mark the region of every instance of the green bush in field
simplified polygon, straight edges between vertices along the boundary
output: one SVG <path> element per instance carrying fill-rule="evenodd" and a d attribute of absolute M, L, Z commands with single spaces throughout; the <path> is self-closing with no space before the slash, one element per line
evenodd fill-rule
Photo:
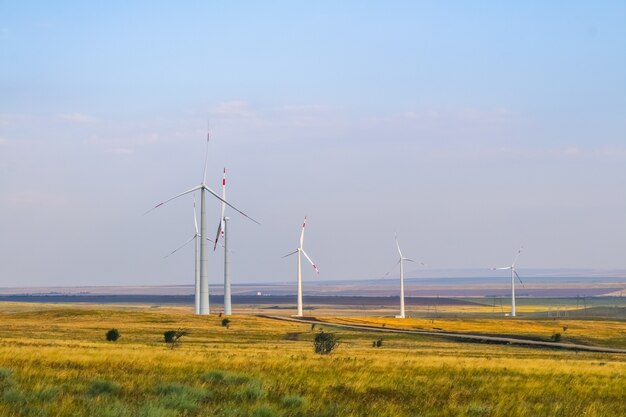
<path fill-rule="evenodd" d="M 231 321 L 231 320 L 227 318 L 223 318 L 225 319 L 222 319 L 221 324 L 222 327 L 226 327 L 228 329 L 230 325 Z"/>
<path fill-rule="evenodd" d="M 188 334 L 188 332 L 184 330 L 180 329 L 176 330 L 172 330 L 166 331 L 164 333 L 164 339 L 165 343 L 169 344 L 170 348 L 174 348 L 178 343 L 180 338 Z"/>
<path fill-rule="evenodd" d="M 108 331 L 107 332 L 105 336 L 107 341 L 116 341 L 119 339 L 120 335 L 119 331 L 117 329 L 113 328 Z"/>
<path fill-rule="evenodd" d="M 322 331 L 315 336 L 314 341 L 314 349 L 315 353 L 322 354 L 329 354 L 337 347 L 338 343 L 338 339 L 334 333 L 326 333 Z"/>

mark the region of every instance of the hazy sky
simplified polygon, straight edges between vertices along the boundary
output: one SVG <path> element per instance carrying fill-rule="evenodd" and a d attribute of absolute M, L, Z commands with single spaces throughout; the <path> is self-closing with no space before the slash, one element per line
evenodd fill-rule
<path fill-rule="evenodd" d="M 147 284 L 193 284 L 193 247 L 165 259 L 161 258 L 193 235 L 192 197 L 181 198 L 145 216 L 141 215 L 156 203 L 198 184 L 202 177 L 207 120 L 211 121 L 209 184 L 219 189 L 223 166 L 229 170 L 228 200 L 262 222 L 261 227 L 230 212 L 233 282 L 295 280 L 295 258 L 279 258 L 297 247 L 303 215 L 310 217 L 304 247 L 321 269 L 320 278 L 305 268 L 305 280 L 379 278 L 396 262 L 394 231 L 407 256 L 427 262 L 430 268 L 490 267 L 508 265 L 521 244 L 525 245 L 519 268 L 626 268 L 626 3 L 622 1 L 484 2 L 414 1 L 216 2 L 46 2 L 0 0 L 0 286 Z M 221 282 L 221 253 L 209 258 L 211 285 Z M 209 231 L 213 236 L 220 210 L 217 200 L 209 200 Z"/>

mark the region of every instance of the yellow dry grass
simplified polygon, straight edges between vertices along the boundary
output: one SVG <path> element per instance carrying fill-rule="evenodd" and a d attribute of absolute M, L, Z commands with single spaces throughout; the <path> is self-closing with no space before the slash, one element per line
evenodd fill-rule
<path fill-rule="evenodd" d="M 342 343 L 332 355 L 322 357 L 313 353 L 311 340 L 320 327 L 250 316 L 233 316 L 230 328 L 222 327 L 219 316 L 195 317 L 185 308 L 150 309 L 145 307 L 52 305 L 8 303 L 0 305 L 0 416 L 206 416 L 581 416 L 626 416 L 626 359 L 623 355 L 569 352 L 494 345 L 464 344 L 431 337 L 403 335 L 381 335 L 323 328 L 337 333 Z M 466 323 L 450 321 L 446 330 L 492 331 L 496 324 L 477 319 Z M 169 350 L 163 342 L 163 331 L 180 328 L 190 331 L 177 348 Z M 123 336 L 116 342 L 105 342 L 104 335 L 109 328 L 117 328 Z M 529 333 L 552 330 L 548 323 L 527 324 Z M 399 326 L 393 319 L 371 319 L 372 323 Z M 600 329 L 609 341 L 612 330 L 610 323 Z M 383 347 L 372 348 L 372 340 L 383 337 Z M 410 320 L 402 325 L 416 326 L 428 323 Z M 506 321 L 500 320 L 504 329 L 513 330 Z"/>

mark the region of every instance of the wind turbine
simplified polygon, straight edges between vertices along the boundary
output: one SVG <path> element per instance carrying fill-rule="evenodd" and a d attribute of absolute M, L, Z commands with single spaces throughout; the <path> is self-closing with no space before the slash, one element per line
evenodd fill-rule
<path fill-rule="evenodd" d="M 181 196 L 200 190 L 201 198 L 200 236 L 207 236 L 206 229 L 206 202 L 205 195 L 207 191 L 216 198 L 235 210 L 245 217 L 258 224 L 261 224 L 222 198 L 206 185 L 206 178 L 208 155 L 209 133 L 207 133 L 205 160 L 202 182 L 198 185 L 158 204 L 143 214 L 146 214 L 167 203 Z M 199 315 L 208 315 L 210 311 L 209 306 L 208 265 L 207 253 L 206 246 L 206 239 L 200 238 L 200 284 Z"/>
<path fill-rule="evenodd" d="M 524 285 L 521 279 L 517 273 L 515 265 L 523 249 L 523 245 L 518 251 L 515 257 L 511 266 L 504 267 L 498 268 L 491 268 L 491 270 L 511 270 L 511 316 L 514 317 L 516 316 L 516 311 L 515 288 L 515 278 L 517 278 L 524 287 Z"/>
<path fill-rule="evenodd" d="M 200 261 L 199 254 L 200 242 L 197 238 L 201 237 L 198 230 L 195 195 L 194 196 L 193 206 L 194 214 L 194 220 L 195 232 L 194 236 L 176 249 L 168 254 L 163 258 L 167 258 L 186 246 L 194 240 L 195 254 L 195 298 L 195 314 L 199 314 L 200 310 Z"/>
<path fill-rule="evenodd" d="M 222 190 L 222 197 L 221 214 L 214 245 L 214 252 L 216 248 L 220 237 L 224 237 L 224 245 L 223 243 L 224 251 L 224 315 L 232 315 L 231 292 L 230 269 L 230 264 L 228 246 L 227 223 L 230 219 L 225 216 L 225 212 L 226 204 L 224 203 L 226 196 L 226 167 L 223 171 Z"/>
<path fill-rule="evenodd" d="M 299 245 L 296 251 L 289 253 L 281 258 L 285 258 L 295 254 L 297 254 L 297 288 L 298 292 L 297 297 L 297 317 L 303 317 L 302 287 L 301 259 L 301 254 L 303 254 L 315 270 L 318 275 L 319 271 L 315 264 L 303 249 L 304 232 L 305 230 L 307 217 L 305 216 L 302 228 Z"/>
<path fill-rule="evenodd" d="M 396 246 L 400 257 L 396 265 L 400 264 L 400 315 L 396 316 L 396 318 L 405 318 L 405 311 L 404 288 L 404 261 L 419 263 L 411 259 L 404 257 L 401 251 L 396 233 L 395 238 Z M 391 270 L 386 273 L 383 278 L 389 275 L 395 268 L 395 265 Z M 418 262 L 424 266 L 426 265 L 422 262 Z"/>

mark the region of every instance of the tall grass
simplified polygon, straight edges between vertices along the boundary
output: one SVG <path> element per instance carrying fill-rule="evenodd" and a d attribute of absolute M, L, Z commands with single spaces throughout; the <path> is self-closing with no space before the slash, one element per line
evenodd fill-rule
<path fill-rule="evenodd" d="M 626 416 L 626 360 L 625 356 L 475 344 L 461 344 L 436 338 L 405 335 L 386 335 L 384 349 L 371 349 L 372 335 L 365 332 L 338 331 L 343 345 L 329 356 L 314 355 L 311 342 L 317 330 L 306 324 L 272 321 L 252 316 L 237 316 L 237 326 L 226 331 L 217 317 L 196 317 L 179 310 L 156 311 L 111 308 L 48 306 L 4 313 L 0 304 L 0 416 L 84 416 L 159 417 L 188 416 L 373 416 Z M 189 334 L 177 350 L 167 349 L 162 341 L 163 331 L 173 327 L 189 329 Z M 104 341 L 102 333 L 124 322 L 124 337 L 114 344 Z M 298 340 L 285 340 L 286 333 L 300 333 Z M 580 324 L 571 321 L 567 333 Z"/>

